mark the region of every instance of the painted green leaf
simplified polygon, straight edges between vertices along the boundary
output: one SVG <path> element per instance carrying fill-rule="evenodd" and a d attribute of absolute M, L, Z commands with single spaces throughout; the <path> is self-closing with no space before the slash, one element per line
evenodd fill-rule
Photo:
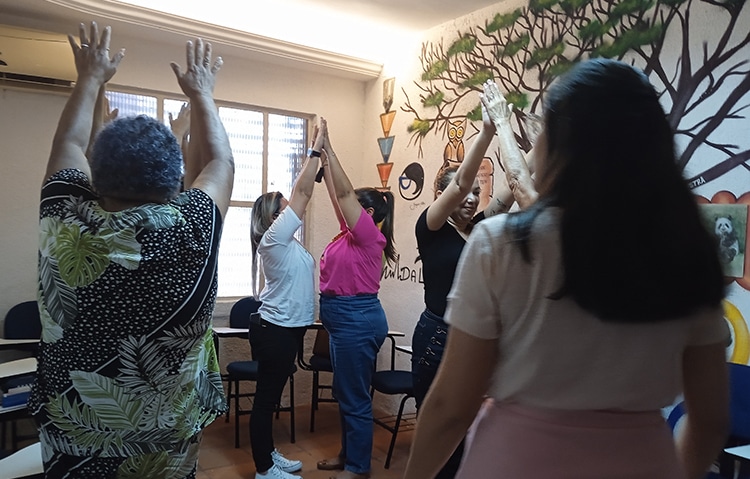
<path fill-rule="evenodd" d="M 557 62 L 553 63 L 546 72 L 545 77 L 548 79 L 553 79 L 557 77 L 562 75 L 568 71 L 574 66 L 576 62 L 572 62 L 564 57 L 560 57 Z"/>
<path fill-rule="evenodd" d="M 524 93 L 517 91 L 512 92 L 505 93 L 506 102 L 513 105 L 518 109 L 522 109 L 527 108 L 529 104 L 528 95 Z"/>
<path fill-rule="evenodd" d="M 497 13 L 490 22 L 486 24 L 486 29 L 488 33 L 493 33 L 497 31 L 505 29 L 511 26 L 521 17 L 522 13 L 522 9 L 517 9 L 510 13 L 503 14 Z"/>
<path fill-rule="evenodd" d="M 463 35 L 451 44 L 447 51 L 448 58 L 455 56 L 462 53 L 468 53 L 472 51 L 476 46 L 477 40 L 475 36 L 471 35 Z"/>
<path fill-rule="evenodd" d="M 566 14 L 570 15 L 592 3 L 593 3 L 593 0 L 563 0 L 559 3 L 561 8 Z"/>
<path fill-rule="evenodd" d="M 581 28 L 578 35 L 581 40 L 587 41 L 593 39 L 602 37 L 609 29 L 609 25 L 604 25 L 598 20 L 593 20 L 588 23 Z"/>
<path fill-rule="evenodd" d="M 529 0 L 528 9 L 536 14 L 545 10 L 549 10 L 560 2 L 560 0 Z"/>
<path fill-rule="evenodd" d="M 449 65 L 447 59 L 442 59 L 436 61 L 429 66 L 427 70 L 422 73 L 421 78 L 422 81 L 431 81 L 439 77 L 443 73 L 447 70 Z"/>
<path fill-rule="evenodd" d="M 479 104 L 473 109 L 466 114 L 467 118 L 471 121 L 481 121 L 482 119 L 482 115 L 481 104 Z"/>
<path fill-rule="evenodd" d="M 411 133 L 415 133 L 419 136 L 423 137 L 431 130 L 432 126 L 431 122 L 424 120 L 414 119 L 411 125 L 407 126 L 407 131 Z"/>
<path fill-rule="evenodd" d="M 62 227 L 58 234 L 56 243 L 54 247 L 54 255 L 57 260 L 61 278 L 71 286 L 79 287 L 90 284 L 100 276 L 109 264 L 108 249 L 104 240 L 84 231 L 76 224 L 69 224 Z"/>
<path fill-rule="evenodd" d="M 619 18 L 632 13 L 636 13 L 645 12 L 654 6 L 654 0 L 622 0 L 611 9 L 610 14 L 610 18 Z"/>
<path fill-rule="evenodd" d="M 539 48 L 533 51 L 529 59 L 526 63 L 526 67 L 529 68 L 540 65 L 556 56 L 562 55 L 565 49 L 565 43 L 561 41 L 558 41 L 547 47 Z"/>
<path fill-rule="evenodd" d="M 507 43 L 504 48 L 500 47 L 497 50 L 496 55 L 498 59 L 504 57 L 511 57 L 517 54 L 518 52 L 527 48 L 530 42 L 530 35 L 527 33 L 522 35 L 518 38 L 514 40 Z"/>
<path fill-rule="evenodd" d="M 631 29 L 623 33 L 618 39 L 611 43 L 603 43 L 593 52 L 594 56 L 598 56 L 606 58 L 616 58 L 620 57 L 629 51 L 637 47 L 650 44 L 660 38 L 663 28 L 663 24 L 658 24 L 646 30 Z"/>
<path fill-rule="evenodd" d="M 443 103 L 445 94 L 441 90 L 436 90 L 435 92 L 427 96 L 422 99 L 422 105 L 427 108 L 432 107 L 436 107 Z"/>
<path fill-rule="evenodd" d="M 493 78 L 492 72 L 488 70 L 480 69 L 472 74 L 468 79 L 464 80 L 461 84 L 462 88 L 467 88 L 475 86 L 479 86 L 489 79 Z"/>

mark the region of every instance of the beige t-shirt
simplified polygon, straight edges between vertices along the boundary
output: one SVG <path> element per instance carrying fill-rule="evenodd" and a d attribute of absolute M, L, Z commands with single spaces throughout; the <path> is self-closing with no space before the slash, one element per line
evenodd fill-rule
<path fill-rule="evenodd" d="M 538 407 L 579 410 L 613 409 L 635 411 L 654 410 L 671 405 L 682 390 L 682 355 L 686 346 L 728 342 L 730 334 L 721 308 L 702 311 L 687 319 L 641 324 L 604 322 L 577 306 L 571 298 L 552 300 L 546 297 L 559 289 L 562 279 L 558 209 L 550 208 L 538 216 L 534 224 L 530 244 L 533 261 L 527 264 L 505 230 L 505 215 L 487 219 L 476 226 L 464 251 L 449 298 L 446 321 L 456 328 L 479 338 L 498 338 L 499 357 L 489 393 L 493 398 Z"/>

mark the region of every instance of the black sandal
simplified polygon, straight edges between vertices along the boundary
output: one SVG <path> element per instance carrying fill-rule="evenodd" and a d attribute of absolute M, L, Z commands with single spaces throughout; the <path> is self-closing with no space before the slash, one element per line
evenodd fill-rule
<path fill-rule="evenodd" d="M 322 470 L 344 470 L 345 464 L 345 459 L 340 457 L 335 457 L 330 459 L 325 459 L 317 462 L 317 469 Z"/>

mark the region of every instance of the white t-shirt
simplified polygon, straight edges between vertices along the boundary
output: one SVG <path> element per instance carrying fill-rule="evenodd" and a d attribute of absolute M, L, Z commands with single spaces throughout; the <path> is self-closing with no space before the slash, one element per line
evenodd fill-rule
<path fill-rule="evenodd" d="M 311 255 L 293 235 L 302 223 L 292 208 L 286 207 L 265 232 L 259 244 L 258 251 L 265 280 L 265 285 L 260 295 L 261 306 L 258 311 L 263 319 L 280 326 L 289 327 L 303 327 L 314 323 L 314 260 Z"/>
<path fill-rule="evenodd" d="M 562 281 L 559 223 L 560 209 L 549 208 L 536 218 L 530 240 L 531 264 L 524 262 L 518 247 L 505 230 L 507 215 L 490 218 L 476 225 L 461 258 L 450 297 L 445 320 L 454 327 L 478 338 L 498 338 L 499 360 L 493 376 L 489 394 L 496 399 L 530 406 L 574 410 L 612 409 L 634 411 L 654 410 L 671 405 L 682 390 L 682 355 L 686 346 L 729 342 L 729 331 L 721 309 L 700 311 L 688 319 L 641 324 L 627 324 L 602 321 L 582 309 L 570 297 L 554 300 L 546 298 L 559 289 Z"/>

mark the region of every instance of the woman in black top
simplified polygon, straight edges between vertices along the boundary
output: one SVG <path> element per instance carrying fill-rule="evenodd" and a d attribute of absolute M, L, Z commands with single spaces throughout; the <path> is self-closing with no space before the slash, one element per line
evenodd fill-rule
<path fill-rule="evenodd" d="M 423 265 L 425 308 L 413 333 L 412 346 L 412 366 L 416 404 L 420 407 L 436 374 L 447 339 L 448 327 L 442 319 L 458 261 L 472 227 L 487 216 L 505 212 L 514 201 L 518 201 L 520 207 L 525 208 L 536 199 L 531 172 L 517 144 L 510 123 L 512 105 L 507 105 L 494 82 L 489 81 L 484 84 L 485 93 L 482 97 L 483 127 L 460 166 L 444 168 L 438 172 L 435 182 L 435 200 L 419 217 L 415 229 L 418 249 Z M 477 179 L 478 169 L 496 132 L 505 176 L 494 175 L 494 195 L 486 209 L 477 214 L 480 189 Z M 460 445 L 436 478 L 442 479 L 454 477 L 460 463 L 462 449 Z"/>

